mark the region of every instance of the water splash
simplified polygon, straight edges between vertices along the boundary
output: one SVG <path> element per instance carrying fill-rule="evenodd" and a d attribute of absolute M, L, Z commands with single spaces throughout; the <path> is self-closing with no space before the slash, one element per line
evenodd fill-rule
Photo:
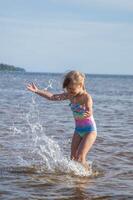
<path fill-rule="evenodd" d="M 13 134 L 15 135 L 20 134 L 20 136 L 24 135 L 26 144 L 24 145 L 28 148 L 26 149 L 28 150 L 24 149 L 24 153 L 22 156 L 22 153 L 17 157 L 20 165 L 25 167 L 34 165 L 35 166 L 39 166 L 38 168 L 38 172 L 51 172 L 66 173 L 73 174 L 81 176 L 90 176 L 92 173 L 92 168 L 90 168 L 90 171 L 86 171 L 84 167 L 79 163 L 71 160 L 65 156 L 58 142 L 51 137 L 46 135 L 46 131 L 44 127 L 42 125 L 39 118 L 39 111 L 38 106 L 35 99 L 37 97 L 33 96 L 32 97 L 32 103 L 30 104 L 29 111 L 24 117 L 25 117 L 25 123 L 27 127 L 25 130 L 21 130 L 20 127 L 18 128 L 14 126 L 13 129 Z M 26 150 L 26 155 L 25 153 Z"/>
<path fill-rule="evenodd" d="M 50 87 L 52 89 L 53 88 L 53 84 L 54 80 L 52 79 L 51 78 L 48 82 L 48 86 L 44 88 L 44 90 L 48 90 Z"/>

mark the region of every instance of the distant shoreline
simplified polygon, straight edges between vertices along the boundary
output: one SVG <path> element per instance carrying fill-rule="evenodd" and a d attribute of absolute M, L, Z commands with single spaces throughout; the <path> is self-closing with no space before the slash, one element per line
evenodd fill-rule
<path fill-rule="evenodd" d="M 16 67 L 15 66 L 6 64 L 0 63 L 0 72 L 25 72 L 29 74 L 48 74 L 59 75 L 59 74 L 63 75 L 64 74 L 65 76 L 66 72 L 49 72 L 45 71 L 45 72 L 30 71 L 26 71 L 24 68 Z M 94 73 L 85 73 L 87 77 L 88 76 L 93 76 L 97 77 L 101 76 L 108 77 L 112 77 L 112 76 L 116 77 L 120 76 L 118 77 L 124 77 L 128 76 L 129 77 L 133 77 L 133 74 L 106 74 L 102 73 L 104 74 L 100 73 L 102 74 L 98 73 L 100 74 Z"/>
<path fill-rule="evenodd" d="M 6 64 L 0 63 L 0 71 L 5 72 L 26 72 L 26 70 L 24 68 L 16 67 L 15 66 Z"/>
<path fill-rule="evenodd" d="M 121 77 L 128 76 L 133 77 L 133 74 L 99 74 L 101 73 L 98 74 L 94 73 L 96 74 L 92 73 L 94 74 L 90 73 L 85 73 L 86 76 L 93 76 L 97 77 L 101 76 L 110 77 L 115 76 L 116 77 L 120 76 Z M 65 73 L 63 72 L 41 72 L 37 71 L 39 72 L 35 71 L 26 71 L 26 73 L 33 74 L 47 74 L 60 75 L 58 74 L 63 75 L 64 74 L 65 76 Z"/>

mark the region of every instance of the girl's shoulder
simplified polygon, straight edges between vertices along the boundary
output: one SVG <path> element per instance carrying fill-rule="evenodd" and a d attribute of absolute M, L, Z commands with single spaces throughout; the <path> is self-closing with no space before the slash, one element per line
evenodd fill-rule
<path fill-rule="evenodd" d="M 90 93 L 86 92 L 83 94 L 83 99 L 84 103 L 90 101 L 92 101 L 92 97 L 91 97 Z"/>
<path fill-rule="evenodd" d="M 70 102 L 73 103 L 83 105 L 88 101 L 91 101 L 92 100 L 91 95 L 87 92 L 85 91 L 82 95 L 75 97 L 69 97 Z"/>
<path fill-rule="evenodd" d="M 85 91 L 83 94 L 83 98 L 92 98 L 89 92 Z"/>

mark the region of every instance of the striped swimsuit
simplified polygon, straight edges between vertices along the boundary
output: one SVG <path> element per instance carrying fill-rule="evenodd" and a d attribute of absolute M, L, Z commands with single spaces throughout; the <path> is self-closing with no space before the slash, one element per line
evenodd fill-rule
<path fill-rule="evenodd" d="M 79 134 L 82 138 L 85 134 L 87 134 L 93 131 L 97 131 L 96 124 L 94 119 L 93 116 L 87 117 L 89 118 L 84 118 L 84 116 L 83 116 L 86 111 L 85 107 L 84 106 L 79 104 L 80 103 L 71 103 L 69 104 L 73 113 L 73 114 L 75 121 L 75 133 Z"/>

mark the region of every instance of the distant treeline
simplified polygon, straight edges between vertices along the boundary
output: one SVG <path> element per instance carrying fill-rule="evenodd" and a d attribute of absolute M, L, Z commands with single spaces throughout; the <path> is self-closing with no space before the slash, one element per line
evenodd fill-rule
<path fill-rule="evenodd" d="M 18 67 L 12 66 L 14 65 L 9 65 L 1 63 L 0 66 L 0 71 L 16 71 L 25 72 L 25 69 Z"/>

